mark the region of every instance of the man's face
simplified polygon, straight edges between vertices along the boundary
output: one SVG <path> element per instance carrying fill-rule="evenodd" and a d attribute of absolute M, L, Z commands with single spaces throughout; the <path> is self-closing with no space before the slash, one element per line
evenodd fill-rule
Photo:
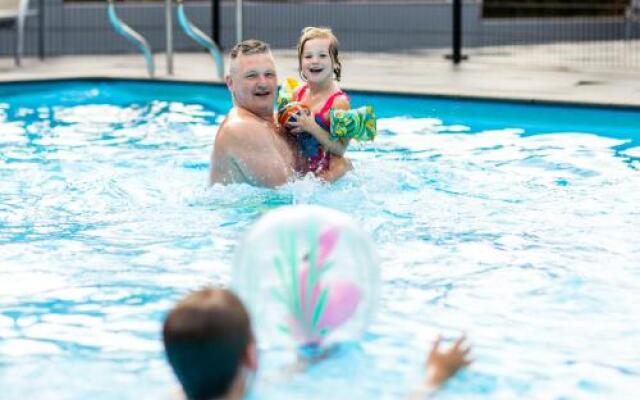
<path fill-rule="evenodd" d="M 272 118 L 277 81 L 274 59 L 270 53 L 262 54 L 240 55 L 236 59 L 232 61 L 230 74 L 227 78 L 227 84 L 234 97 L 237 106 L 244 108 L 260 116 Z"/>

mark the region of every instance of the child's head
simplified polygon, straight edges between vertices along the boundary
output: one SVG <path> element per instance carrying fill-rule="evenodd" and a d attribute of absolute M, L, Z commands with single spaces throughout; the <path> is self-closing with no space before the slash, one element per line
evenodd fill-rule
<path fill-rule="evenodd" d="M 256 370 L 255 347 L 248 312 L 237 296 L 228 290 L 219 288 L 206 288 L 190 294 L 178 303 L 168 314 L 163 327 L 163 339 L 168 360 L 189 399 L 207 399 L 220 397 L 228 393 L 243 367 Z"/>
<path fill-rule="evenodd" d="M 298 49 L 299 71 L 304 80 L 308 80 L 310 77 L 306 75 L 310 72 L 305 67 L 305 59 L 312 56 L 312 50 L 320 51 L 322 53 L 327 52 L 331 62 L 332 71 L 337 81 L 340 81 L 341 75 L 341 64 L 338 55 L 338 49 L 339 43 L 336 37 L 330 28 L 322 27 L 305 27 L 298 42 Z M 314 46 L 314 49 L 309 48 Z"/>

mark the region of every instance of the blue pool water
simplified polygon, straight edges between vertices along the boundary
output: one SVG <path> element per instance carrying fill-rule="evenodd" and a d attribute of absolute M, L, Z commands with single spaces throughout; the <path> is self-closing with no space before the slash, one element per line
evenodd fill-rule
<path fill-rule="evenodd" d="M 257 399 L 404 399 L 419 380 L 427 347 L 438 331 L 450 339 L 464 330 L 474 343 L 475 364 L 449 384 L 439 397 L 446 399 L 513 399 L 636 398 L 640 370 L 640 109 L 615 109 L 353 93 L 353 105 L 375 104 L 381 133 L 375 144 L 349 149 L 357 170 L 332 187 L 307 178 L 274 191 L 241 185 L 207 188 L 206 181 L 212 138 L 230 102 L 224 86 L 118 81 L 67 81 L 0 85 L 0 399 L 169 399 L 176 384 L 163 358 L 158 329 L 165 313 L 186 292 L 207 284 L 229 284 L 231 258 L 238 240 L 261 213 L 284 204 L 303 203 L 321 204 L 349 213 L 372 235 L 382 258 L 381 308 L 361 344 L 344 346 L 335 355 L 304 373 L 285 373 L 292 356 L 286 352 L 263 351 Z"/>

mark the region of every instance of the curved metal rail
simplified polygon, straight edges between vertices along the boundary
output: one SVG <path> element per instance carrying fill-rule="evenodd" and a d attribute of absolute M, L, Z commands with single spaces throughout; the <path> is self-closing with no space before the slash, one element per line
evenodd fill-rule
<path fill-rule="evenodd" d="M 145 38 L 123 22 L 117 15 L 113 1 L 114 0 L 108 0 L 108 14 L 109 20 L 115 31 L 119 34 L 124 37 L 136 46 L 143 53 L 146 60 L 148 74 L 153 78 L 155 74 L 155 66 L 152 52 L 148 43 Z"/>
<path fill-rule="evenodd" d="M 217 44 L 197 27 L 188 20 L 184 8 L 183 0 L 178 0 L 177 16 L 180 26 L 187 35 L 196 42 L 207 49 L 213 58 L 216 65 L 218 78 L 223 81 L 224 75 L 224 65 L 222 56 L 219 48 Z"/>

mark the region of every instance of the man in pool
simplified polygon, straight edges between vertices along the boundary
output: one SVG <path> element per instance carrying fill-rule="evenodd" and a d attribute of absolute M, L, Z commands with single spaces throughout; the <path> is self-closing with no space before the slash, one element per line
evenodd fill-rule
<path fill-rule="evenodd" d="M 230 291 L 222 288 L 205 288 L 188 295 L 170 311 L 164 322 L 163 329 L 163 340 L 167 358 L 182 387 L 185 397 L 190 400 L 229 399 L 242 399 L 249 391 L 252 378 L 257 370 L 257 350 L 248 312 L 238 297 Z M 468 357 L 470 349 L 465 346 L 461 336 L 452 348 L 443 351 L 439 350 L 440 338 L 435 341 L 427 360 L 427 369 L 423 387 L 429 389 L 436 389 L 460 369 L 470 364 Z"/>
<path fill-rule="evenodd" d="M 234 105 L 221 125 L 216 136 L 211 157 L 210 172 L 210 184 L 248 183 L 256 186 L 275 187 L 283 185 L 295 178 L 297 171 L 304 169 L 300 163 L 305 162 L 299 157 L 296 140 L 282 131 L 275 121 L 274 104 L 277 87 L 277 79 L 274 61 L 268 45 L 260 40 L 246 40 L 236 45 L 230 52 L 229 73 L 225 79 L 232 96 Z M 352 168 L 349 159 L 338 157 L 330 170 L 318 176 L 325 181 L 334 182 Z"/>

